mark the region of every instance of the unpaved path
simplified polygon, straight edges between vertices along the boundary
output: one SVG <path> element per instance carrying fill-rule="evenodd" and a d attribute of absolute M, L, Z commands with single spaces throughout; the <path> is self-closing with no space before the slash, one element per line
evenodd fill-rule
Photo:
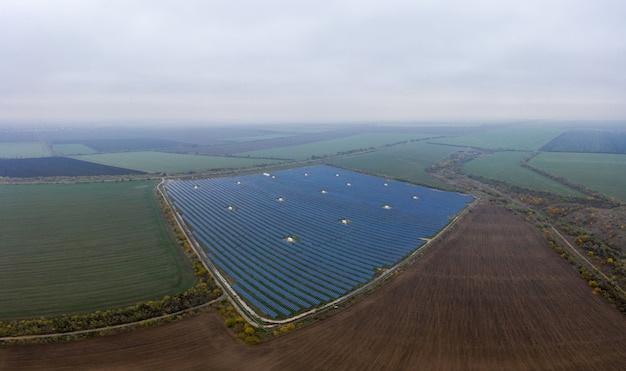
<path fill-rule="evenodd" d="M 223 295 L 218 298 L 206 303 L 180 311 L 156 317 L 154 317 L 140 321 L 132 322 L 122 324 L 90 329 L 80 330 L 68 332 L 37 335 L 12 336 L 6 337 L 0 337 L 0 343 L 6 341 L 25 340 L 40 339 L 58 337 L 63 337 L 84 334 L 105 332 L 139 326 L 145 324 L 175 317 L 187 313 L 207 307 L 214 303 L 225 299 L 225 295 Z"/>

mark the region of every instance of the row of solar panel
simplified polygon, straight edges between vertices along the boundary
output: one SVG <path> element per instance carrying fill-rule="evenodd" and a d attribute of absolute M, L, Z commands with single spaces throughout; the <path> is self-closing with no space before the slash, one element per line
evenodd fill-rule
<path fill-rule="evenodd" d="M 447 223 L 449 216 L 459 211 L 470 198 L 465 196 L 428 190 L 417 208 L 404 207 L 411 188 L 404 185 L 393 187 L 394 191 L 385 191 L 403 202 L 398 208 L 384 210 L 367 203 L 360 202 L 346 191 L 339 199 L 330 194 L 333 202 L 324 201 L 315 182 L 308 182 L 308 187 L 294 187 L 295 181 L 293 171 L 276 178 L 250 175 L 239 180 L 223 178 L 171 183 L 167 188 L 186 220 L 209 251 L 209 257 L 238 284 L 232 286 L 249 302 L 272 317 L 278 316 L 277 311 L 285 315 L 337 297 L 358 285 L 372 278 L 376 266 L 391 265 L 423 243 L 418 237 L 433 235 Z M 347 210 L 357 216 L 347 225 L 339 224 L 337 215 Z M 370 188 L 381 179 L 372 177 L 359 180 L 359 184 Z M 287 231 L 297 231 L 293 245 L 280 240 L 287 235 Z M 234 204 L 236 208 L 228 212 L 226 206 Z M 428 202 L 440 204 L 435 210 Z M 400 196 L 397 189 L 406 188 Z"/>

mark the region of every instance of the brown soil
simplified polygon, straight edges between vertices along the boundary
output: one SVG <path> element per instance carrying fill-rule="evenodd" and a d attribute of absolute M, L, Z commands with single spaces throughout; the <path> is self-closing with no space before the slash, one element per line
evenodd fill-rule
<path fill-rule="evenodd" d="M 626 366 L 626 318 L 590 289 L 574 269 L 549 248 L 539 231 L 504 209 L 492 206 L 482 206 L 477 208 L 445 236 L 428 254 L 383 288 L 355 305 L 330 318 L 258 346 L 244 345 L 232 336 L 215 314 L 205 314 L 161 326 L 118 335 L 62 344 L 0 347 L 0 369 L 125 369 L 232 369 L 249 370 L 357 369 L 361 370 L 406 369 L 442 370 L 457 369 L 574 369 L 619 370 Z"/>

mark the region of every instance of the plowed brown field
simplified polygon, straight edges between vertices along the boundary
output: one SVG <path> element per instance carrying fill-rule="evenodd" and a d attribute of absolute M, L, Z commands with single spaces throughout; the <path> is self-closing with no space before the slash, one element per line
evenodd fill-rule
<path fill-rule="evenodd" d="M 257 346 L 244 345 L 234 338 L 215 314 L 205 314 L 158 327 L 112 336 L 64 344 L 0 347 L 0 369 L 213 369 L 264 370 L 352 369 L 356 370 L 419 369 L 427 370 L 486 369 L 620 370 L 626 366 L 626 318 L 592 291 L 574 269 L 550 249 L 539 231 L 504 209 L 492 206 L 480 206 L 470 213 L 427 254 L 386 286 L 357 304 L 330 318 L 285 336 Z"/>

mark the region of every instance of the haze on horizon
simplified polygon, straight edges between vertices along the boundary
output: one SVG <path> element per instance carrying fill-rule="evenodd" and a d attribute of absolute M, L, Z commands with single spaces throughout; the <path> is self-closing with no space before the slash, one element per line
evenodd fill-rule
<path fill-rule="evenodd" d="M 297 1 L 188 1 L 11 0 L 0 3 L 0 121 L 71 121 L 142 120 L 250 123 L 378 121 L 542 119 L 617 120 L 626 119 L 626 3 L 618 0 L 547 0 L 511 1 L 409 0 L 369 1 L 339 0 Z"/>

